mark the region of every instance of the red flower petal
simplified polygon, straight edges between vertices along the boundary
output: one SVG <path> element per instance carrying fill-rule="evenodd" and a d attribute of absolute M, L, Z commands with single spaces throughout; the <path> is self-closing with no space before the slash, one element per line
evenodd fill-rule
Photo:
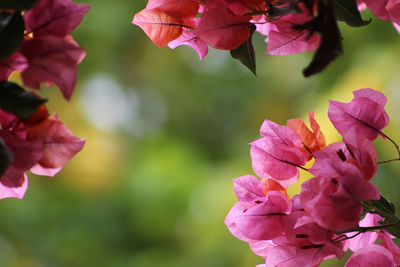
<path fill-rule="evenodd" d="M 50 34 L 57 35 L 63 37 L 69 34 L 80 24 L 83 17 L 89 10 L 89 5 L 80 5 L 76 4 L 70 0 L 41 0 L 35 7 L 29 10 L 24 13 L 24 19 L 27 32 L 33 32 L 35 36 L 39 35 Z"/>

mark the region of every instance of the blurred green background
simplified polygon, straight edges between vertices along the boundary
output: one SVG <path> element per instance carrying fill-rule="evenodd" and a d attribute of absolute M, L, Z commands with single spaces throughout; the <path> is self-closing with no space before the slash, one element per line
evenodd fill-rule
<path fill-rule="evenodd" d="M 391 122 L 384 132 L 400 143 L 400 37 L 389 22 L 381 22 L 369 13 L 362 13 L 365 19 L 372 18 L 372 23 L 366 27 L 354 29 L 341 24 L 345 53 L 321 74 L 308 79 L 302 78 L 301 71 L 311 59 L 312 53 L 283 57 L 267 55 L 262 36 L 256 35 L 254 41 L 257 55 L 258 77 L 254 76 L 225 52 L 212 50 L 201 62 L 194 51 L 187 47 L 180 47 L 175 50 L 156 48 L 140 29 L 131 24 L 132 16 L 145 7 L 147 1 L 98 0 L 78 2 L 91 5 L 91 9 L 73 35 L 88 54 L 80 67 L 77 87 L 70 103 L 64 100 L 56 87 L 43 87 L 40 93 L 50 98 L 48 105 L 76 135 L 87 140 L 86 147 L 53 179 L 30 175 L 29 188 L 23 200 L 7 199 L 0 201 L 0 266 L 140 266 L 247 267 L 263 263 L 263 259 L 253 254 L 245 243 L 232 237 L 223 222 L 226 214 L 236 201 L 232 188 L 232 179 L 252 172 L 248 143 L 256 139 L 262 121 L 267 118 L 284 125 L 287 119 L 298 117 L 304 118 L 313 109 L 329 142 L 340 141 L 339 137 L 327 119 L 328 98 L 347 102 L 351 100 L 353 90 L 368 87 L 383 91 L 388 97 L 387 109 Z M 387 198 L 400 206 L 400 161 L 380 166 L 378 174 L 373 181 Z M 375 141 L 381 160 L 397 157 L 394 148 L 389 142 L 380 139 Z M 343 261 L 331 260 L 322 266 L 343 266 Z M 298 185 L 290 189 L 292 194 L 299 191 Z"/>

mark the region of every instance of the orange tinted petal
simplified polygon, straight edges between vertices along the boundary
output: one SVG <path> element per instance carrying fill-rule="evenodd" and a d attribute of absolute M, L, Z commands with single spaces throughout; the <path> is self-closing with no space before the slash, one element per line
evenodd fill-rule
<path fill-rule="evenodd" d="M 317 122 L 315 121 L 313 112 L 310 112 L 309 115 L 310 124 L 313 131 L 310 130 L 301 119 L 292 119 L 287 121 L 287 126 L 291 129 L 295 131 L 301 138 L 304 146 L 304 150 L 306 150 L 310 152 L 314 152 L 321 149 L 325 148 L 325 139 L 323 135 Z M 311 154 L 310 157 L 311 160 Z"/>
<path fill-rule="evenodd" d="M 326 147 L 326 141 L 324 136 L 320 129 L 319 125 L 314 118 L 314 112 L 312 111 L 313 112 L 309 112 L 309 117 L 310 125 L 314 134 L 316 138 L 319 149 L 322 149 Z"/>
<path fill-rule="evenodd" d="M 271 191 L 278 191 L 285 195 L 289 200 L 289 197 L 287 193 L 285 188 L 280 184 L 274 180 L 270 178 L 263 178 L 262 180 L 262 184 L 264 188 L 264 193 L 266 196 L 268 192 Z"/>
<path fill-rule="evenodd" d="M 163 47 L 180 36 L 182 32 L 183 21 L 179 19 L 173 17 L 167 14 L 156 8 L 155 9 L 147 10 L 145 9 L 135 15 L 132 23 L 140 27 L 153 42 L 155 44 L 160 47 Z"/>
<path fill-rule="evenodd" d="M 287 126 L 291 129 L 295 131 L 301 138 L 304 146 L 301 150 L 306 151 L 313 152 L 313 149 L 315 149 L 316 143 L 315 137 L 312 132 L 308 129 L 304 122 L 300 119 L 296 118 L 297 119 L 292 119 L 287 121 Z M 311 159 L 311 153 L 309 159 Z"/>

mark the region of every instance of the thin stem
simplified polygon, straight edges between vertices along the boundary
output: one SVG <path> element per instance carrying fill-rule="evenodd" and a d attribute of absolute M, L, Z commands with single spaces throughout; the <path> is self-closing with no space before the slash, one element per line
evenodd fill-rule
<path fill-rule="evenodd" d="M 304 146 L 308 153 L 310 153 L 313 158 L 314 156 L 311 150 L 310 151 L 310 147 L 309 149 L 303 141 L 302 142 L 303 146 Z"/>
<path fill-rule="evenodd" d="M 357 232 L 357 233 L 349 237 L 343 234 L 336 238 L 331 241 L 338 242 L 342 242 L 342 241 L 350 239 L 355 237 L 362 233 L 363 232 Z"/>
<path fill-rule="evenodd" d="M 357 233 L 349 237 L 346 236 L 346 239 L 350 239 L 355 237 L 362 233 L 363 232 L 357 232 Z"/>
<path fill-rule="evenodd" d="M 281 162 L 294 166 L 306 171 L 309 172 L 309 169 L 306 168 L 291 162 L 284 160 L 280 160 Z"/>
<path fill-rule="evenodd" d="M 400 160 L 400 149 L 396 142 L 389 137 L 387 135 L 380 131 L 377 132 L 386 138 L 394 145 L 396 149 L 398 154 L 398 158 L 384 161 L 377 162 L 377 164 L 382 164 Z"/>
<path fill-rule="evenodd" d="M 377 226 L 365 227 L 359 227 L 360 232 L 365 233 L 363 232 L 372 231 L 379 230 L 394 226 L 398 223 L 389 223 L 391 224 L 386 224 Z"/>
<path fill-rule="evenodd" d="M 301 166 L 298 166 L 299 168 L 308 172 L 309 172 L 309 169 L 305 168 Z"/>
<path fill-rule="evenodd" d="M 290 165 L 297 167 L 308 172 L 310 171 L 306 168 L 296 164 L 289 161 L 277 158 L 272 155 L 268 153 L 268 155 L 269 155 L 273 158 L 279 161 L 287 164 Z"/>
<path fill-rule="evenodd" d="M 342 234 L 350 232 L 356 232 L 363 233 L 365 232 L 378 230 L 385 229 L 385 228 L 394 226 L 398 224 L 399 223 L 391 223 L 389 224 L 381 225 L 377 226 L 365 227 L 361 227 L 351 228 L 343 231 L 337 232 L 335 233 L 340 234 Z"/>
<path fill-rule="evenodd" d="M 340 242 L 347 239 L 347 236 L 343 234 L 341 234 L 341 235 L 334 239 L 331 240 L 335 242 Z"/>
<path fill-rule="evenodd" d="M 392 162 L 397 161 L 399 161 L 400 159 L 400 158 L 398 158 L 396 159 L 387 160 L 383 161 L 377 162 L 377 164 L 383 164 Z"/>

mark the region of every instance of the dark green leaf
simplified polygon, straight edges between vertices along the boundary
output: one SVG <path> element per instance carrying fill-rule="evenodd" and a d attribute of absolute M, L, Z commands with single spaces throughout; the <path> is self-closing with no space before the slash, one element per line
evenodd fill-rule
<path fill-rule="evenodd" d="M 325 69 L 332 61 L 342 53 L 342 48 L 341 37 L 337 23 L 335 17 L 331 0 L 320 0 L 318 3 L 318 14 L 316 18 L 311 22 L 311 26 L 312 30 L 318 32 L 321 36 L 321 41 L 320 45 L 315 53 L 311 62 L 303 71 L 303 76 L 308 77 L 318 73 Z"/>
<path fill-rule="evenodd" d="M 13 157 L 12 153 L 6 146 L 3 140 L 0 137 L 0 177 L 4 173 L 7 168 L 12 161 Z"/>
<path fill-rule="evenodd" d="M 395 208 L 393 204 L 387 200 L 381 195 L 381 198 L 378 200 L 371 200 L 363 202 L 364 207 L 364 211 L 377 214 L 383 217 L 384 219 L 385 220 L 379 222 L 380 225 L 392 225 L 394 226 L 389 226 L 384 228 L 390 233 L 398 238 L 400 238 L 400 220 L 395 214 Z"/>
<path fill-rule="evenodd" d="M 392 203 L 387 200 L 381 195 L 381 198 L 378 200 L 371 200 L 371 205 L 377 209 L 384 211 L 387 213 L 394 214 L 395 210 L 393 203 Z"/>
<path fill-rule="evenodd" d="M 383 222 L 380 222 L 381 225 L 387 225 L 394 224 L 394 225 L 389 227 L 385 227 L 385 230 L 389 232 L 391 234 L 398 238 L 400 238 L 400 223 L 398 219 L 396 218 L 385 218 Z"/>
<path fill-rule="evenodd" d="M 25 10 L 29 9 L 35 6 L 38 1 L 39 0 L 0 0 L 0 9 L 8 9 Z"/>
<path fill-rule="evenodd" d="M 336 19 L 344 22 L 350 26 L 357 27 L 364 26 L 370 23 L 371 21 L 372 20 L 366 21 L 363 20 L 360 13 L 358 9 L 357 2 L 356 0 L 334 0 L 334 8 Z"/>
<path fill-rule="evenodd" d="M 12 113 L 18 117 L 24 119 L 37 110 L 41 104 L 47 101 L 46 99 L 42 99 L 32 93 L 25 90 L 16 84 L 11 82 L 0 82 L 0 109 Z"/>
<path fill-rule="evenodd" d="M 23 40 L 24 36 L 24 29 L 25 31 L 24 21 L 20 13 L 16 11 L 13 15 L 7 12 L 0 12 L 0 59 L 7 58 L 9 56 L 19 48 Z"/>
<path fill-rule="evenodd" d="M 256 27 L 252 24 L 249 26 L 250 30 L 250 35 L 247 41 L 235 49 L 231 50 L 230 53 L 233 58 L 237 59 L 245 66 L 256 75 L 256 70 L 255 53 L 254 48 L 252 42 L 252 38 L 253 34 L 255 31 Z"/>

